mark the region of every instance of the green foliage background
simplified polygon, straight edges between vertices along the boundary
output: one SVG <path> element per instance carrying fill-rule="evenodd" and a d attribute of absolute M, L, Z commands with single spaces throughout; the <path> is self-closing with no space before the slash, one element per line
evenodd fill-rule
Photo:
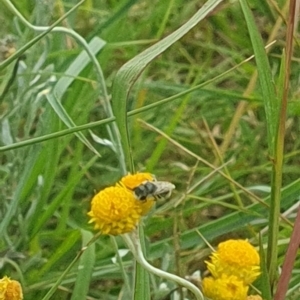
<path fill-rule="evenodd" d="M 224 1 L 200 23 L 150 63 L 134 85 L 127 100 L 128 126 L 132 157 L 136 171 L 150 171 L 160 180 L 166 180 L 176 184 L 176 190 L 170 200 L 158 202 L 152 214 L 144 220 L 148 259 L 158 267 L 184 277 L 199 269 L 205 275 L 204 261 L 210 251 L 198 231 L 213 245 L 228 238 L 249 238 L 257 245 L 257 233 L 261 231 L 263 243 L 267 244 L 267 229 L 269 208 L 259 202 L 270 203 L 272 160 L 267 134 L 270 125 L 267 120 L 262 91 L 256 79 L 257 65 L 253 59 L 245 62 L 253 53 L 248 27 L 238 1 Z M 25 299 L 42 299 L 50 288 L 70 265 L 83 245 L 92 237 L 87 215 L 91 199 L 95 192 L 118 181 L 124 173 L 124 161 L 111 119 L 100 124 L 102 120 L 110 117 L 104 91 L 99 81 L 99 77 L 80 43 L 65 33 L 51 32 L 28 48 L 25 53 L 0 70 L 0 125 L 0 183 L 2 200 L 0 206 L 0 247 L 2 255 L 0 274 L 20 279 L 24 287 Z M 107 1 L 86 0 L 83 4 L 59 24 L 77 32 L 86 40 L 101 66 L 108 94 L 111 95 L 113 81 L 122 65 L 187 22 L 206 1 L 163 0 L 139 1 L 135 0 Z M 109 237 L 101 237 L 89 250 L 89 254 L 76 261 L 54 294 L 52 299 L 117 299 L 124 286 L 120 267 L 111 260 L 117 250 Z M 292 63 L 286 132 L 281 203 L 281 213 L 287 212 L 286 217 L 293 217 L 293 205 L 299 201 L 299 81 L 299 49 L 295 50 Z M 285 25 L 281 17 L 286 15 L 286 3 L 278 0 L 278 8 L 266 1 L 251 0 L 249 4 L 265 45 L 269 39 L 277 41 L 267 50 L 276 92 L 280 89 L 280 69 L 285 38 Z M 22 23 L 6 5 L 0 10 L 1 34 L 1 62 L 39 34 Z M 76 1 L 26 1 L 12 1 L 23 17 L 36 26 L 49 26 L 75 5 Z M 278 239 L 279 263 L 283 261 L 291 227 L 282 221 Z M 161 299 L 175 286 L 169 282 L 165 293 L 158 288 L 162 279 L 152 277 L 151 283 L 152 299 Z M 288 296 L 296 300 L 300 282 L 297 261 Z M 131 273 L 132 257 L 128 254 L 122 258 L 125 271 Z M 88 266 L 85 274 L 80 273 L 79 263 Z M 122 239 L 117 237 L 118 249 L 125 248 Z M 76 287 L 81 275 L 86 280 L 81 287 Z M 174 99 L 161 104 L 160 101 L 175 95 Z M 165 139 L 155 128 L 165 133 L 169 138 Z M 142 112 L 134 111 L 152 104 Z M 118 110 L 119 102 L 115 102 L 114 111 Z M 57 133 L 61 136 L 53 138 L 50 134 Z"/>

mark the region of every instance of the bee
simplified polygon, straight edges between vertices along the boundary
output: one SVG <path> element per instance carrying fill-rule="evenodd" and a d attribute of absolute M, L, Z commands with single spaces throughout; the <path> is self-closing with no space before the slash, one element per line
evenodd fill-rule
<path fill-rule="evenodd" d="M 154 198 L 157 200 L 170 197 L 173 189 L 175 189 L 175 185 L 171 183 L 164 181 L 146 181 L 141 184 L 133 189 L 134 194 L 136 199 L 142 201 Z"/>

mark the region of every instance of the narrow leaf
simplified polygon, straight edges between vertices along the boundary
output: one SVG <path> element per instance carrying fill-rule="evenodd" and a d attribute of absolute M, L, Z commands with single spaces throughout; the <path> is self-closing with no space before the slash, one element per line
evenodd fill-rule
<path fill-rule="evenodd" d="M 47 94 L 46 96 L 50 104 L 59 117 L 64 123 L 68 128 L 72 128 L 77 127 L 75 123 L 66 111 L 61 103 L 64 95 L 66 91 L 83 69 L 87 66 L 90 61 L 90 59 L 86 52 L 87 51 L 82 51 L 76 58 L 68 68 L 65 72 L 65 76 L 61 78 L 56 84 L 51 94 Z M 92 54 L 96 54 L 104 47 L 105 43 L 102 39 L 95 37 L 89 44 L 89 48 Z M 92 151 L 98 156 L 101 156 L 96 149 L 90 143 L 80 131 L 74 134 Z M 75 100 L 80 101 L 80 98 Z"/>
<path fill-rule="evenodd" d="M 89 64 L 90 60 L 89 56 L 88 55 L 84 49 L 76 58 L 64 73 L 66 75 L 65 76 L 59 79 L 54 88 L 54 94 L 57 95 L 58 99 L 61 100 L 63 95 L 75 79 L 75 77 L 79 75 L 82 70 Z M 97 37 L 95 37 L 90 41 L 88 45 L 90 50 L 94 55 L 98 53 L 105 46 L 106 42 L 103 40 Z"/>
<path fill-rule="evenodd" d="M 51 93 L 52 94 L 47 94 L 46 97 L 49 103 L 52 107 L 58 116 L 64 123 L 68 128 L 72 128 L 77 126 L 76 125 L 71 118 L 62 105 L 55 96 Z M 87 139 L 82 132 L 76 132 L 75 135 L 92 151 L 98 156 L 101 156 L 98 152 Z"/>
<path fill-rule="evenodd" d="M 248 5 L 247 0 L 240 0 L 240 2 L 244 15 L 247 25 L 255 56 L 255 58 L 258 70 L 259 78 L 260 85 L 263 98 L 267 122 L 268 138 L 269 151 L 271 156 L 274 156 L 275 139 L 277 128 L 279 113 L 278 115 L 279 105 L 279 101 L 276 94 L 274 82 L 272 77 L 271 70 L 268 59 L 261 36 L 255 23 L 255 21 Z"/>

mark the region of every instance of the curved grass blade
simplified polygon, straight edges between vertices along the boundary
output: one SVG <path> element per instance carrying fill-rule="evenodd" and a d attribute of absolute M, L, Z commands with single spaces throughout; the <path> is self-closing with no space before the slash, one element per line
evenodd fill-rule
<path fill-rule="evenodd" d="M 127 116 L 127 99 L 131 88 L 138 77 L 148 64 L 182 37 L 209 14 L 222 0 L 208 0 L 194 16 L 178 29 L 168 36 L 156 44 L 150 47 L 138 55 L 121 67 L 114 79 L 112 94 L 112 106 L 113 112 L 116 118 L 116 123 L 119 129 L 121 145 L 124 152 L 124 157 L 127 168 L 133 173 L 134 171 L 134 166 L 131 154 L 131 150 L 128 131 Z M 148 276 L 145 270 L 143 270 L 141 266 L 137 264 L 136 267 L 136 283 L 140 282 L 139 278 L 144 280 L 143 290 L 139 290 L 137 285 L 135 286 L 134 295 L 134 299 L 142 299 L 146 300 L 150 299 L 150 287 L 146 279 Z"/>
<path fill-rule="evenodd" d="M 21 147 L 31 145 L 49 140 L 73 133 L 80 131 L 94 128 L 103 125 L 111 123 L 115 121 L 115 117 L 110 117 L 103 120 L 92 122 L 63 130 L 42 136 L 19 142 L 13 144 L 0 147 L 0 152 L 16 149 Z M 214 78 L 189 89 L 185 89 L 182 91 L 167 98 L 160 100 L 156 102 L 128 112 L 127 115 L 132 116 L 149 110 L 156 107 L 163 105 L 172 101 L 178 99 L 203 87 L 218 78 L 222 77 L 226 73 L 223 73 Z M 229 100 L 234 98 L 239 99 L 251 100 L 260 101 L 260 99 L 245 97 L 241 95 L 232 93 L 224 92 L 224 90 L 222 94 L 224 97 L 224 93 L 227 93 L 227 97 L 229 97 Z M 202 93 L 206 91 L 202 89 Z M 213 93 L 217 93 L 217 91 L 213 91 Z M 208 89 L 207 92 L 211 93 Z M 234 70 L 235 68 L 230 69 Z"/>
<path fill-rule="evenodd" d="M 86 51 L 88 55 L 96 70 L 102 94 L 104 99 L 103 106 L 106 112 L 109 117 L 113 117 L 112 109 L 110 103 L 108 96 L 104 78 L 103 73 L 98 61 L 95 56 L 90 50 L 89 46 L 85 39 L 76 32 L 68 28 L 62 27 L 57 27 L 53 25 L 51 27 L 45 26 L 37 26 L 33 25 L 25 19 L 9 0 L 3 0 L 10 10 L 20 19 L 23 24 L 28 27 L 35 31 L 42 31 L 41 37 L 50 31 L 62 33 L 72 36 Z M 119 141 L 119 133 L 116 124 L 112 123 L 107 129 L 111 139 L 114 144 L 114 148 L 117 152 L 117 156 L 119 160 L 121 169 L 123 173 L 126 173 L 125 163 L 124 159 L 123 150 Z M 71 11 L 72 11 L 85 1 L 83 0 L 73 7 Z M 4 63 L 10 63 L 8 61 Z M 0 63 L 0 67 L 2 66 Z M 61 21 L 61 19 L 58 20 Z"/>
<path fill-rule="evenodd" d="M 62 21 L 71 13 L 77 9 L 85 0 L 82 0 L 71 9 L 65 14 L 51 25 L 45 31 L 34 38 L 33 39 L 18 50 L 12 55 L 4 61 L 0 63 L 0 70 L 4 69 L 7 66 L 16 59 L 21 56 L 24 52 L 35 44 L 50 32 Z M 7 0 L 3 0 L 4 4 L 8 6 L 8 8 L 14 12 L 16 12 L 14 9 L 13 5 Z"/>
<path fill-rule="evenodd" d="M 82 51 L 72 63 L 66 71 L 65 74 L 66 76 L 61 78 L 56 84 L 52 92 L 52 93 L 46 95 L 48 101 L 59 117 L 64 123 L 68 128 L 76 127 L 75 123 L 69 115 L 64 108 L 61 103 L 63 96 L 69 87 L 75 79 L 80 73 L 88 64 L 90 60 L 86 52 Z M 94 55 L 102 49 L 106 43 L 102 40 L 96 37 L 89 44 L 89 49 Z M 90 143 L 80 131 L 74 134 L 92 151 L 98 156 L 101 156 L 98 152 Z M 73 76 L 67 76 L 71 74 Z"/>
<path fill-rule="evenodd" d="M 121 141 L 125 155 L 126 164 L 130 171 L 133 171 L 133 164 L 131 155 L 129 138 L 127 126 L 127 99 L 131 88 L 138 77 L 148 64 L 172 45 L 186 34 L 190 30 L 208 15 L 222 0 L 208 0 L 194 16 L 178 29 L 165 38 L 136 56 L 124 65 L 121 68 L 117 73 L 114 79 L 112 94 L 112 107 L 121 136 Z"/>

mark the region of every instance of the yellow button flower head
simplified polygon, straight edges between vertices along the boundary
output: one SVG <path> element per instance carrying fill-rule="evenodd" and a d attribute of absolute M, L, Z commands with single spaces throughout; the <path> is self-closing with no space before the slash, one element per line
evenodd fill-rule
<path fill-rule="evenodd" d="M 203 291 L 204 295 L 212 300 L 245 300 L 247 296 L 248 288 L 240 279 L 233 275 L 228 276 L 224 274 L 219 278 L 207 277 L 203 279 L 202 283 Z"/>
<path fill-rule="evenodd" d="M 241 280 L 247 285 L 253 282 L 260 274 L 260 266 L 259 268 L 260 259 L 259 255 L 255 248 L 246 240 L 229 240 L 219 244 L 216 252 L 211 255 L 211 262 L 206 262 L 207 266 L 213 277 L 217 278 L 224 274 L 230 275 L 234 275 Z"/>
<path fill-rule="evenodd" d="M 0 300 L 22 300 L 23 298 L 22 288 L 19 282 L 14 280 L 11 280 L 9 277 L 5 276 L 4 278 L 0 279 Z"/>
<path fill-rule="evenodd" d="M 136 199 L 134 195 L 133 189 L 142 183 L 146 180 L 152 180 L 154 179 L 152 175 L 148 173 L 139 173 L 134 175 L 128 175 L 122 178 L 120 182 L 115 186 L 106 188 L 94 196 L 91 203 L 91 210 L 88 214 L 91 218 L 90 223 L 95 222 L 95 229 L 99 229 L 103 235 L 104 234 L 117 235 L 130 232 L 134 229 L 140 220 L 141 216 L 147 213 L 151 208 L 154 202 L 155 201 L 141 201 Z"/>

